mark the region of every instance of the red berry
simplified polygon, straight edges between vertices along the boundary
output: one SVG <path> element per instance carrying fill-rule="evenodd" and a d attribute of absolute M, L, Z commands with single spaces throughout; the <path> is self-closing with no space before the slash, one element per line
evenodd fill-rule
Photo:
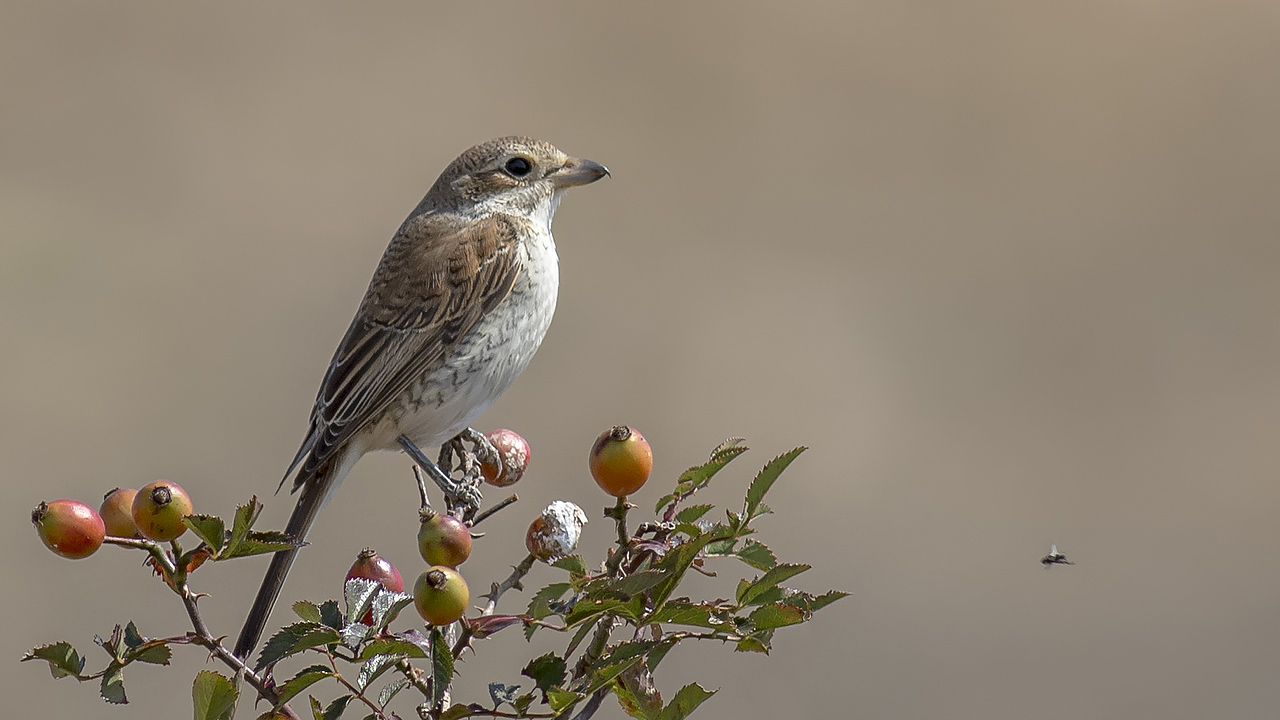
<path fill-rule="evenodd" d="M 137 490 L 126 488 L 117 488 L 106 494 L 99 510 L 104 522 L 107 535 L 130 538 L 139 537 L 138 528 L 132 516 L 132 504 L 137 494 Z"/>
<path fill-rule="evenodd" d="M 651 448 L 640 432 L 628 426 L 615 426 L 599 436 L 593 445 L 589 457 L 590 472 L 597 483 L 606 493 L 615 497 L 624 497 L 638 491 L 646 482 L 652 469 L 653 458 Z"/>
<path fill-rule="evenodd" d="M 188 530 L 181 520 L 193 512 L 193 508 L 190 498 L 182 488 L 175 483 L 164 480 L 159 480 L 145 486 L 138 491 L 132 505 L 132 515 L 139 531 L 143 536 L 153 540 L 162 541 L 175 540 Z"/>
<path fill-rule="evenodd" d="M 469 557 L 472 546 L 472 539 L 468 528 L 464 523 L 450 515 L 436 513 L 425 507 L 421 512 L 421 523 L 418 535 L 418 546 L 421 556 L 429 565 L 442 565 L 456 568 Z"/>
<path fill-rule="evenodd" d="M 102 544 L 106 534 L 104 522 L 98 512 L 84 503 L 74 500 L 60 499 L 49 502 L 42 502 L 31 512 L 31 519 L 41 539 L 49 549 L 66 558 L 79 559 L 92 555 Z"/>
<path fill-rule="evenodd" d="M 501 464 L 500 466 L 489 463 L 481 463 L 481 472 L 487 483 L 500 487 L 509 486 L 517 482 L 525 472 L 531 459 L 531 449 L 527 441 L 513 430 L 499 429 L 489 432 L 486 437 L 498 453 Z"/>
<path fill-rule="evenodd" d="M 345 579 L 361 578 L 376 581 L 386 589 L 393 592 L 403 592 L 403 582 L 400 574 L 393 564 L 381 557 L 372 548 L 365 548 L 360 553 L 348 572 Z M 368 626 L 374 624 L 371 610 L 365 614 L 361 621 Z"/>
<path fill-rule="evenodd" d="M 469 590 L 465 581 L 455 569 L 444 566 L 434 566 L 419 576 L 414 589 L 415 607 L 424 620 L 433 625 L 446 625 L 461 618 L 469 602 Z"/>

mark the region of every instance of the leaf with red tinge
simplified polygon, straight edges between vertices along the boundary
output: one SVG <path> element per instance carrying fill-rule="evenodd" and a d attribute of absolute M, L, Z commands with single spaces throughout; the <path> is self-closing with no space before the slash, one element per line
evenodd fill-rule
<path fill-rule="evenodd" d="M 528 616 L 520 615 L 488 615 L 465 620 L 470 626 L 474 639 L 484 639 L 505 628 L 522 623 L 528 620 Z"/>

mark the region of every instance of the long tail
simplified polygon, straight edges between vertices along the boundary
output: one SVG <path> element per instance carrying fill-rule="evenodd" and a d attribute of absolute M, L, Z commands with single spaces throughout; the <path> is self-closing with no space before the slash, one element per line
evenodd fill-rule
<path fill-rule="evenodd" d="M 234 656 L 247 661 L 261 637 L 271 612 L 299 550 L 295 548 L 275 553 L 235 645 Z M 313 477 L 302 485 L 300 496 L 284 532 L 294 539 L 303 542 L 309 530 L 332 489 L 343 479 L 339 476 L 349 469 L 340 457 L 321 467 Z"/>

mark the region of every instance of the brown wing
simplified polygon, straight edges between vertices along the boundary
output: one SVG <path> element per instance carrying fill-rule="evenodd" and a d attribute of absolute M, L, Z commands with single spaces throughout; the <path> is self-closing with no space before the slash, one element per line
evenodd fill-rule
<path fill-rule="evenodd" d="M 480 221 L 463 223 L 449 216 L 425 215 L 407 222 L 386 250 L 358 312 L 330 363 L 313 408 L 310 431 L 289 472 L 305 459 L 294 483 L 295 490 L 313 476 L 352 436 L 380 417 L 390 404 L 447 356 L 448 352 L 489 312 L 507 298 L 522 267 L 517 250 L 518 219 L 498 214 Z"/>

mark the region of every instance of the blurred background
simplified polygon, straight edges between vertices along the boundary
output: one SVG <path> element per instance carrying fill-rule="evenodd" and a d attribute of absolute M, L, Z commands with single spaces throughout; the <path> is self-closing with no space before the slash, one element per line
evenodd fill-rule
<path fill-rule="evenodd" d="M 255 492 L 267 503 L 261 527 L 282 527 L 294 500 L 271 495 L 302 437 L 315 390 L 389 237 L 444 166 L 466 147 L 498 134 L 529 134 L 610 166 L 613 179 L 572 192 L 556 218 L 562 273 L 559 313 L 538 358 L 478 427 L 515 427 L 535 450 L 517 505 L 490 521 L 465 574 L 480 589 L 521 559 L 525 525 L 550 499 L 574 499 L 592 514 L 586 547 L 601 549 L 611 536 L 585 462 L 591 440 L 614 422 L 639 426 L 656 448 L 655 477 L 637 499 L 645 507 L 725 436 L 744 435 L 754 449 L 718 479 L 708 499 L 733 504 L 765 460 L 800 443 L 811 446 L 777 487 L 760 536 L 785 560 L 815 565 L 795 586 L 854 593 L 807 625 L 778 634 L 772 658 L 698 646 L 672 653 L 658 679 L 666 696 L 693 678 L 721 691 L 696 717 L 1022 718 L 1265 717 L 1280 708 L 1280 573 L 1276 569 L 1280 400 L 1280 5 L 1263 1 L 873 2 L 606 3 L 6 3 L 0 36 L 0 448 L 7 491 L 0 691 L 15 718 L 185 717 L 204 652 L 180 648 L 174 667 L 129 669 L 130 707 L 106 706 L 94 686 L 52 681 L 44 665 L 16 663 L 30 646 L 66 638 L 101 667 L 92 637 L 133 618 L 151 636 L 185 631 L 182 607 L 132 556 L 111 548 L 79 563 L 58 559 L 39 546 L 26 514 L 42 498 L 100 499 L 106 490 L 168 477 L 187 487 L 201 510 L 225 515 Z M 289 599 L 336 597 L 350 560 L 369 544 L 416 577 L 414 491 L 407 459 L 390 453 L 362 460 L 319 523 L 284 592 Z M 206 568 L 195 579 L 213 630 L 234 636 L 266 563 L 261 559 Z M 556 644 L 500 634 L 465 664 L 457 698 L 482 700 L 489 679 L 518 684 L 521 661 Z M 1053 542 L 1079 565 L 1044 570 L 1037 561 Z M 741 568 L 726 565 L 705 591 L 727 595 Z M 527 593 L 510 595 L 502 607 L 523 610 Z M 624 717 L 611 700 L 597 717 Z"/>

